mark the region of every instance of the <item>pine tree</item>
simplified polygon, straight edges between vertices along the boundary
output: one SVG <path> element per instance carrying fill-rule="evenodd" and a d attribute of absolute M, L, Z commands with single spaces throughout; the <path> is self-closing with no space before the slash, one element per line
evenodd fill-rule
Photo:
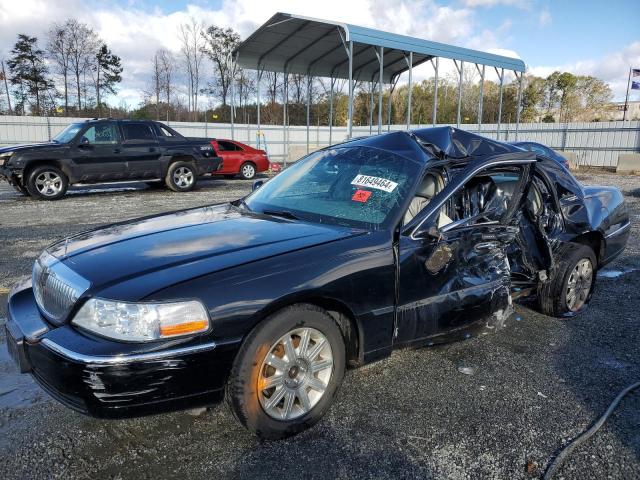
<path fill-rule="evenodd" d="M 102 44 L 96 55 L 96 64 L 95 68 L 96 74 L 96 81 L 95 81 L 98 116 L 101 116 L 101 94 L 105 93 L 116 94 L 116 85 L 122 81 L 121 74 L 123 70 L 120 57 L 112 53 L 108 48 L 106 44 Z"/>
<path fill-rule="evenodd" d="M 53 83 L 48 77 L 48 69 L 44 60 L 44 51 L 39 48 L 37 38 L 22 34 L 18 34 L 18 40 L 11 52 L 12 56 L 7 62 L 11 75 L 10 80 L 11 84 L 17 87 L 15 94 L 18 101 L 16 107 L 25 112 L 25 104 L 31 100 L 33 107 L 33 113 L 37 115 L 41 114 L 41 106 L 46 98 L 45 94 L 53 88 Z"/>

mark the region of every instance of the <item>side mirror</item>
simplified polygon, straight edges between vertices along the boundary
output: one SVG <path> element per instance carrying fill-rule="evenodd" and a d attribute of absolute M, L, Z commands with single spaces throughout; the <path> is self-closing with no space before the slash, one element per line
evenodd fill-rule
<path fill-rule="evenodd" d="M 264 182 L 264 180 L 255 180 L 253 183 L 252 187 L 252 191 L 254 191 L 258 189 L 263 186 Z"/>
<path fill-rule="evenodd" d="M 88 138 L 84 136 L 82 136 L 80 140 L 80 145 L 83 146 L 89 146 L 90 144 L 90 142 Z"/>

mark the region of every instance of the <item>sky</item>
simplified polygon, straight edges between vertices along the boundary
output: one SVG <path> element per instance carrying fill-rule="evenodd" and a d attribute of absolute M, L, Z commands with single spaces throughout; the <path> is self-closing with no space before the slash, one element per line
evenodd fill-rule
<path fill-rule="evenodd" d="M 122 58 L 124 71 L 118 98 L 112 98 L 109 103 L 118 104 L 122 99 L 131 107 L 137 106 L 141 98 L 141 91 L 149 85 L 152 56 L 160 46 L 178 53 L 179 49 L 177 33 L 179 25 L 194 17 L 208 25 L 231 26 L 244 38 L 278 11 L 349 23 L 466 47 L 522 58 L 533 75 L 546 76 L 556 70 L 595 76 L 609 82 L 616 100 L 624 101 L 629 67 L 640 68 L 640 5 L 637 0 L 582 1 L 566 0 L 325 0 L 311 2 L 307 0 L 193 0 L 189 1 L 111 0 L 102 3 L 80 0 L 0 0 L 0 57 L 6 58 L 19 33 L 35 34 L 45 46 L 45 34 L 52 22 L 62 22 L 72 16 L 93 27 L 113 52 Z M 431 76 L 430 67 L 426 64 L 413 74 L 418 80 Z M 630 98 L 640 100 L 640 95 L 635 90 Z M 213 69 L 209 66 L 206 75 L 212 77 Z"/>

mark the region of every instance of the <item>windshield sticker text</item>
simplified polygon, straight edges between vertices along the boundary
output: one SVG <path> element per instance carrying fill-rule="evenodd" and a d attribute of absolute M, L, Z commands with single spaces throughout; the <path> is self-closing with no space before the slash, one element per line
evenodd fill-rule
<path fill-rule="evenodd" d="M 397 187 L 397 183 L 383 178 L 371 176 L 363 175 L 360 174 L 355 177 L 350 184 L 358 186 L 368 187 L 384 191 L 390 193 Z"/>

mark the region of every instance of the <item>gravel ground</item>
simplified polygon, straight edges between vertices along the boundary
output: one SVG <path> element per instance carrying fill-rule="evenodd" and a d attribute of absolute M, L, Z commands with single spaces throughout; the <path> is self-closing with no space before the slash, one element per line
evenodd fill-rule
<path fill-rule="evenodd" d="M 0 348 L 0 478 L 112 478 L 119 479 L 174 478 L 237 478 L 287 476 L 291 478 L 539 478 L 553 454 L 601 414 L 622 387 L 640 379 L 639 333 L 640 239 L 640 178 L 591 173 L 579 175 L 584 183 L 616 185 L 623 190 L 632 212 L 633 234 L 625 254 L 599 274 L 598 287 L 589 310 L 577 319 L 559 321 L 520 306 L 503 331 L 444 346 L 396 352 L 388 359 L 348 372 L 334 407 L 316 427 L 296 437 L 278 442 L 263 442 L 241 429 L 223 404 L 197 417 L 184 412 L 120 421 L 95 420 L 73 412 L 47 397 L 28 376 L 17 374 L 4 348 Z M 37 202 L 18 195 L 5 184 L 0 184 L 0 324 L 5 323 L 7 291 L 16 280 L 29 272 L 35 258 L 50 242 L 84 229 L 134 217 L 237 198 L 250 190 L 250 181 L 204 181 L 196 192 L 180 194 L 136 186 L 96 191 L 79 190 L 58 202 Z M 600 432 L 572 455 L 559 474 L 564 478 L 640 478 L 640 392 L 627 397 Z M 459 373 L 459 367 L 471 367 L 472 375 Z"/>

